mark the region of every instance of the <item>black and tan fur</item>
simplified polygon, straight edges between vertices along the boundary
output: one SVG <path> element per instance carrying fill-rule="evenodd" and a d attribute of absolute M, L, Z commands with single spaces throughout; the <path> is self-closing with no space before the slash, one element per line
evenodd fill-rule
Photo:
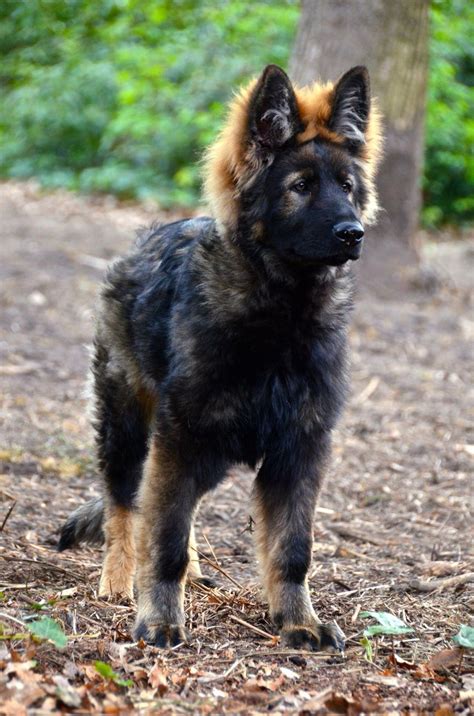
<path fill-rule="evenodd" d="M 259 558 L 271 615 L 286 644 L 306 648 L 344 648 L 339 628 L 321 624 L 313 609 L 306 580 L 312 553 L 312 528 L 316 499 L 330 450 L 331 434 L 347 394 L 346 333 L 352 303 L 349 259 L 359 258 L 363 230 L 360 221 L 372 222 L 376 208 L 374 176 L 380 149 L 377 113 L 371 105 L 367 70 L 355 67 L 336 83 L 295 89 L 283 71 L 271 65 L 232 103 L 227 123 L 205 159 L 205 192 L 213 215 L 152 228 L 129 255 L 114 264 L 108 274 L 99 311 L 93 366 L 99 463 L 105 480 L 105 498 L 76 510 L 63 528 L 61 550 L 84 539 L 105 539 L 106 551 L 99 593 L 131 595 L 134 582 L 137 593 L 136 637 L 164 647 L 186 639 L 183 602 L 186 577 L 200 578 L 193 524 L 201 497 L 223 479 L 231 466 L 241 462 L 258 469 L 253 491 Z"/>

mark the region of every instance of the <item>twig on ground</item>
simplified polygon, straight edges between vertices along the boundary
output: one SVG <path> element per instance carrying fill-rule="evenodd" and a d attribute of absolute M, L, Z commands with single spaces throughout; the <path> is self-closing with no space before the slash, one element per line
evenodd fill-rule
<path fill-rule="evenodd" d="M 218 564 L 218 560 L 214 550 L 205 534 L 203 534 L 203 536 L 209 549 L 216 564 Z"/>
<path fill-rule="evenodd" d="M 383 546 L 394 543 L 394 541 L 387 538 L 386 539 L 372 536 L 366 531 L 359 530 L 342 523 L 328 523 L 327 528 L 331 531 L 335 532 L 342 537 L 345 538 L 353 539 L 378 546 Z"/>
<path fill-rule="evenodd" d="M 350 590 L 343 593 L 344 599 L 353 594 L 362 594 L 368 591 L 382 589 L 388 589 L 392 586 L 386 583 L 385 584 L 375 585 L 365 587 L 361 587 L 357 589 Z"/>
<path fill-rule="evenodd" d="M 353 402 L 356 404 L 362 404 L 374 393 L 378 386 L 380 382 L 380 378 L 377 376 L 373 376 L 369 382 L 364 389 L 360 392 L 358 396 L 356 396 Z"/>
<path fill-rule="evenodd" d="M 238 582 L 230 575 L 219 565 L 211 560 L 204 554 L 196 548 L 194 548 L 198 555 L 212 567 L 219 572 L 224 576 L 239 589 L 243 589 L 242 585 Z"/>
<path fill-rule="evenodd" d="M 34 372 L 38 370 L 40 364 L 33 362 L 25 363 L 21 365 L 13 364 L 4 365 L 0 365 L 0 375 L 11 376 L 22 375 Z"/>
<path fill-rule="evenodd" d="M 439 592 L 447 588 L 460 586 L 470 582 L 474 582 L 474 572 L 464 574 L 446 578 L 435 579 L 428 581 L 424 581 L 417 578 L 410 580 L 408 586 L 411 588 L 421 592 Z"/>
<path fill-rule="evenodd" d="M 25 622 L 4 612 L 0 612 L 0 619 L 4 618 L 11 621 L 16 623 L 24 627 L 25 627 Z"/>
<path fill-rule="evenodd" d="M 208 677 L 198 677 L 197 681 L 201 683 L 210 683 L 224 680 L 243 662 L 245 657 L 241 657 L 234 662 L 226 671 L 221 674 Z"/>
<path fill-rule="evenodd" d="M 230 615 L 230 619 L 248 628 L 263 637 L 268 639 L 275 640 L 279 638 L 274 635 L 269 633 L 247 622 L 239 617 L 235 615 Z"/>
<path fill-rule="evenodd" d="M 3 532 L 3 531 L 10 516 L 16 504 L 16 501 L 14 501 L 7 512 L 5 517 L 0 527 L 0 533 Z"/>

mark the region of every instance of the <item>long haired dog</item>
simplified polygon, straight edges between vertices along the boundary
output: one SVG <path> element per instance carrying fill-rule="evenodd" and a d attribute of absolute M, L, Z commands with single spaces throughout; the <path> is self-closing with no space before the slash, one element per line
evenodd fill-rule
<path fill-rule="evenodd" d="M 201 497 L 221 481 L 232 464 L 243 463 L 258 469 L 253 491 L 258 553 L 270 614 L 286 645 L 309 649 L 344 648 L 343 635 L 335 624 L 322 624 L 313 610 L 306 578 L 311 563 L 313 518 L 317 496 L 329 452 L 332 430 L 341 411 L 346 393 L 346 335 L 352 300 L 349 262 L 360 257 L 365 224 L 373 220 L 377 206 L 373 179 L 381 147 L 377 113 L 371 104 L 367 69 L 353 67 L 336 83 L 296 89 L 282 70 L 271 64 L 231 105 L 227 123 L 205 159 L 205 189 L 213 217 L 179 221 L 150 230 L 130 254 L 111 266 L 102 294 L 93 361 L 98 456 L 105 483 L 105 497 L 77 509 L 63 527 L 59 549 L 105 535 L 106 552 L 100 583 L 100 595 L 132 595 L 134 582 L 137 592 L 136 636 L 162 648 L 186 640 L 183 605 L 185 580 L 201 577 L 192 527 Z"/>

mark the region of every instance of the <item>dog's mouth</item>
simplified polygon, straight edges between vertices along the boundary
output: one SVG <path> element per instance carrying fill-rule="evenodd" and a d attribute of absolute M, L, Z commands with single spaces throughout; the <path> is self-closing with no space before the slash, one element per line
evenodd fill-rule
<path fill-rule="evenodd" d="M 326 260 L 322 261 L 328 265 L 335 266 L 341 265 L 345 263 L 350 260 L 355 261 L 359 259 L 361 255 L 362 251 L 362 244 L 357 244 L 356 246 L 350 247 L 344 247 L 343 253 L 339 253 L 333 256 L 329 257 Z"/>
<path fill-rule="evenodd" d="M 302 266 L 314 267 L 333 266 L 340 266 L 346 263 L 350 260 L 355 261 L 360 257 L 360 251 L 356 252 L 352 255 L 348 253 L 334 255 L 327 257 L 317 257 L 304 256 L 294 251 L 291 251 L 288 257 L 292 263 L 298 264 Z"/>
<path fill-rule="evenodd" d="M 287 260 L 296 265 L 311 267 L 340 266 L 350 261 L 356 261 L 361 257 L 363 241 L 352 246 L 340 244 L 335 246 L 328 247 L 336 250 L 328 255 L 319 256 L 311 255 L 311 252 L 305 253 L 298 251 L 295 247 L 288 248 L 286 254 Z"/>
<path fill-rule="evenodd" d="M 322 262 L 327 265 L 332 266 L 337 266 L 342 265 L 350 261 L 357 261 L 360 257 L 360 252 L 353 255 L 347 255 L 331 257 Z"/>
<path fill-rule="evenodd" d="M 334 257 L 331 257 L 326 260 L 322 261 L 325 265 L 332 266 L 339 266 L 345 264 L 349 260 L 351 260 L 350 257 L 344 256 L 338 256 Z"/>

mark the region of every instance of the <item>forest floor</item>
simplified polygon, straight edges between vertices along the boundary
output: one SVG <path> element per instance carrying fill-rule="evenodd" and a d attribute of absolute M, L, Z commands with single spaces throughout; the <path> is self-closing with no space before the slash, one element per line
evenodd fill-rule
<path fill-rule="evenodd" d="M 163 714 L 363 713 L 473 713 L 474 659 L 451 641 L 462 624 L 469 624 L 474 604 L 474 553 L 472 539 L 472 465 L 474 438 L 471 428 L 474 246 L 472 240 L 430 242 L 426 249 L 427 262 L 438 270 L 396 301 L 382 300 L 361 291 L 351 333 L 353 390 L 350 402 L 335 436 L 333 458 L 317 512 L 311 586 L 315 606 L 323 621 L 336 620 L 348 638 L 345 656 L 285 651 L 274 634 L 259 587 L 249 525 L 251 475 L 238 470 L 203 503 L 198 522 L 198 541 L 206 559 L 203 570 L 219 584 L 214 590 L 196 586 L 187 589 L 187 620 L 193 640 L 166 653 L 131 640 L 134 605 L 109 603 L 97 596 L 101 553 L 91 548 L 59 554 L 55 551 L 58 528 L 70 510 L 99 492 L 84 388 L 96 295 L 107 261 L 128 248 L 134 228 L 157 218 L 150 207 L 116 205 L 110 200 L 81 199 L 63 192 L 42 195 L 33 184 L 6 183 L 1 186 L 0 396 L 0 714 L 152 712 Z M 414 629 L 402 637 L 380 636 L 374 642 L 371 662 L 361 642 L 364 629 L 375 620 L 360 616 L 365 610 L 391 612 Z M 50 618 L 67 636 L 67 644 L 59 649 L 61 633 L 42 640 L 31 636 L 28 626 L 37 620 L 51 629 Z"/>

